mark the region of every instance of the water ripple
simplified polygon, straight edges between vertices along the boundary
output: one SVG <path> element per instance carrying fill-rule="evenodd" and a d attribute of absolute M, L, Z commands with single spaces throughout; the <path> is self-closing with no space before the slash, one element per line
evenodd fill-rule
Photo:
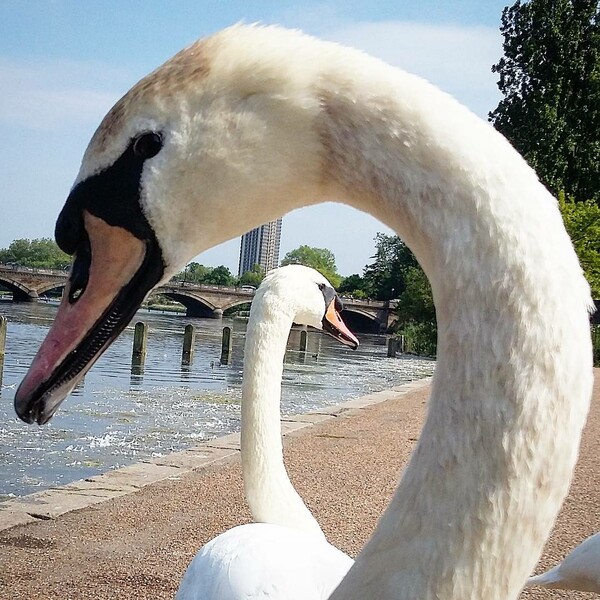
<path fill-rule="evenodd" d="M 220 321 L 141 313 L 136 316 L 150 325 L 148 352 L 143 372 L 132 372 L 131 361 L 133 327 L 128 327 L 102 357 L 64 403 L 50 423 L 42 427 L 24 425 L 15 417 L 12 404 L 16 387 L 24 375 L 55 314 L 55 307 L 44 304 L 15 304 L 0 301 L 0 313 L 9 319 L 3 380 L 0 393 L 0 500 L 86 477 L 136 461 L 166 454 L 239 429 L 245 322 L 237 320 Z M 282 385 L 282 412 L 287 415 L 301 413 L 432 374 L 433 362 L 414 358 L 388 359 L 382 336 L 360 336 L 362 346 L 355 352 L 340 346 L 332 339 L 317 332 L 310 332 L 307 353 L 298 352 L 299 336 L 297 331 L 291 334 L 287 352 Z M 184 325 L 191 322 L 196 328 L 195 356 L 191 365 L 181 364 L 181 353 Z M 230 365 L 219 365 L 222 325 L 232 326 L 234 343 Z"/>

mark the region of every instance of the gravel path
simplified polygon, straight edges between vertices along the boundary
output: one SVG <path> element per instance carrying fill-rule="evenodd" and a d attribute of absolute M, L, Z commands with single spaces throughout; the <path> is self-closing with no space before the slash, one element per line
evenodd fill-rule
<path fill-rule="evenodd" d="M 233 461 L 149 486 L 136 493 L 50 520 L 14 528 L 0 533 L 0 600 L 172 599 L 184 570 L 199 547 L 214 535 L 240 523 L 249 522 L 250 516 L 244 502 L 239 461 Z M 394 489 L 400 471 L 417 439 L 422 422 L 427 391 L 419 391 L 332 420 L 287 437 L 285 447 L 286 461 L 293 482 L 314 513 L 332 543 L 353 556 L 363 544 Z M 600 371 L 596 371 L 594 400 L 572 489 L 542 558 L 541 567 L 553 565 L 586 536 L 600 529 L 600 489 L 596 472 L 597 458 L 600 454 Z M 552 591 L 528 590 L 520 598 L 593 598 L 591 594 Z"/>

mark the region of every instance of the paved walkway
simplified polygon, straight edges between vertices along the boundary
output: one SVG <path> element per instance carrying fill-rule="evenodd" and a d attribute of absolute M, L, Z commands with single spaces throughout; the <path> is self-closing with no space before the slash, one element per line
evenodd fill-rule
<path fill-rule="evenodd" d="M 64 495 L 40 497 L 24 511 L 18 503 L 0 512 L 0 528 L 21 519 L 32 521 L 0 531 L 0 600 L 172 599 L 183 572 L 199 546 L 223 530 L 251 520 L 244 501 L 235 435 L 215 443 L 213 449 L 206 448 L 178 455 L 143 471 L 131 469 L 123 475 L 95 478 L 84 491 L 73 487 L 69 496 L 104 500 L 89 507 L 59 515 L 66 506 Z M 398 389 L 381 393 L 344 409 L 336 408 L 308 418 L 300 417 L 286 426 L 291 430 L 303 423 L 304 427 L 286 436 L 285 455 L 291 478 L 333 544 L 352 555 L 363 545 L 395 487 L 399 472 L 416 441 L 423 419 L 427 388 Z M 597 372 L 594 400 L 572 489 L 540 564 L 550 566 L 583 538 L 600 529 L 600 486 L 597 481 L 597 458 L 600 452 L 600 371 Z M 592 598 L 589 594 L 554 592 L 533 590 L 522 593 L 522 598 Z M 197 470 L 189 470 L 193 464 L 216 458 L 216 462 Z M 37 514 L 38 518 L 25 518 L 27 511 Z M 112 493 L 115 497 L 107 501 L 103 496 Z"/>

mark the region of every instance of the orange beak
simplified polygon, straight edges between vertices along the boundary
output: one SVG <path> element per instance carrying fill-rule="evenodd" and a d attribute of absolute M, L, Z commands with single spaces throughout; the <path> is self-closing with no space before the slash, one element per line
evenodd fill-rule
<path fill-rule="evenodd" d="M 336 295 L 330 302 L 327 307 L 325 315 L 322 322 L 324 331 L 329 334 L 344 345 L 348 345 L 354 349 L 358 348 L 359 344 L 358 340 L 345 324 L 338 311 L 343 309 L 341 302 Z"/>
<path fill-rule="evenodd" d="M 70 277 L 54 322 L 16 393 L 14 403 L 17 414 L 24 422 L 43 424 L 50 419 L 62 401 L 78 383 L 103 352 L 126 326 L 150 289 L 154 286 L 160 277 L 152 265 L 152 250 L 149 243 L 136 237 L 124 228 L 112 225 L 84 209 L 83 214 L 83 227 L 89 243 L 82 244 L 76 251 Z"/>

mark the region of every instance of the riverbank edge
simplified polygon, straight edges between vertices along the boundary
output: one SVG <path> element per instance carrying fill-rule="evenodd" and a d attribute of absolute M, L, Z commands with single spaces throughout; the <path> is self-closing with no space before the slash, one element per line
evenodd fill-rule
<path fill-rule="evenodd" d="M 191 448 L 135 463 L 94 476 L 6 501 L 0 503 L 0 532 L 21 525 L 55 519 L 64 514 L 79 510 L 129 494 L 135 493 L 145 487 L 193 471 L 197 471 L 207 467 L 227 463 L 240 454 L 240 433 L 236 432 L 212 439 Z M 329 421 L 342 415 L 346 416 L 359 415 L 363 409 L 422 389 L 431 385 L 432 377 L 426 377 L 377 392 L 373 392 L 341 403 L 305 413 L 283 418 L 281 422 L 283 435 L 301 435 L 315 425 Z"/>

